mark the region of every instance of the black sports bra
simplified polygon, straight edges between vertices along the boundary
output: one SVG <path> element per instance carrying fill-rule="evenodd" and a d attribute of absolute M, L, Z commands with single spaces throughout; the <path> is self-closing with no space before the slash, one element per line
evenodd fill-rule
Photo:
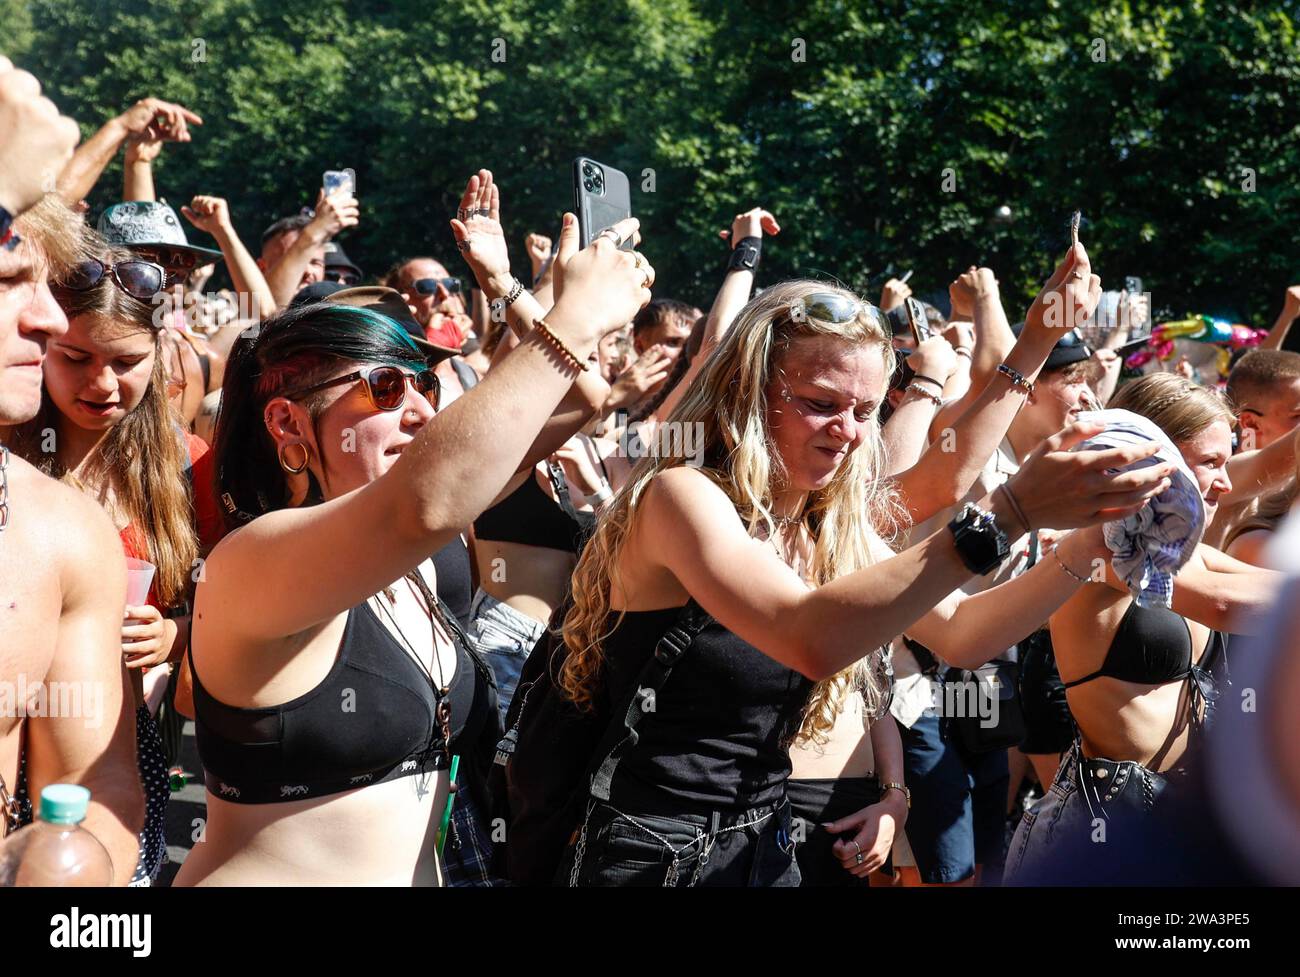
<path fill-rule="evenodd" d="M 531 469 L 519 487 L 495 505 L 483 512 L 473 524 L 477 539 L 523 544 L 570 552 L 576 555 L 595 524 L 595 514 L 576 511 L 569 497 L 567 482 L 559 465 L 550 461 L 548 469 L 558 503 L 544 492 Z"/>
<path fill-rule="evenodd" d="M 285 704 L 256 708 L 233 707 L 214 698 L 204 687 L 191 661 L 197 744 L 208 790 L 217 797 L 237 803 L 267 803 L 325 796 L 373 784 L 445 768 L 445 744 L 436 720 L 437 698 L 429 678 L 398 643 L 366 603 L 350 609 L 336 661 L 324 680 L 311 690 Z M 445 606 L 443 615 L 450 620 L 458 663 L 446 697 L 451 707 L 453 747 L 477 737 L 495 703 L 490 701 L 491 686 Z"/>
<path fill-rule="evenodd" d="M 1171 610 L 1160 607 L 1142 607 L 1131 601 L 1120 622 L 1101 668 L 1086 676 L 1063 684 L 1068 689 L 1101 677 L 1109 677 L 1136 683 L 1158 685 L 1179 681 L 1193 674 L 1194 669 L 1209 669 L 1225 643 L 1221 632 L 1212 632 L 1199 665 L 1194 662 L 1191 631 L 1185 619 Z"/>

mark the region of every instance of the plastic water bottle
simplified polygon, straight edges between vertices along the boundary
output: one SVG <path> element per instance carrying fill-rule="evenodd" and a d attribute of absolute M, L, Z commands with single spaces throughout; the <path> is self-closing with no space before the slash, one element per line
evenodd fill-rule
<path fill-rule="evenodd" d="M 112 862 L 106 849 L 91 833 L 79 826 L 86 816 L 91 791 L 79 785 L 57 784 L 46 787 L 41 791 L 38 820 L 0 841 L 0 886 L 108 886 L 112 884 Z"/>

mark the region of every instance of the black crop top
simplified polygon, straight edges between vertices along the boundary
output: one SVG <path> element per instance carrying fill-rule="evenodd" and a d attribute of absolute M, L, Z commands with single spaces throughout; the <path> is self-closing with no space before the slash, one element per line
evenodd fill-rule
<path fill-rule="evenodd" d="M 430 680 L 365 603 L 349 611 L 336 661 L 324 680 L 311 690 L 284 704 L 258 708 L 234 707 L 216 700 L 203 686 L 191 660 L 197 744 L 208 790 L 216 796 L 236 803 L 266 803 L 324 796 L 446 767 L 443 738 L 435 720 L 436 699 Z M 494 741 L 497 710 L 490 680 L 453 624 L 458 663 L 447 694 L 451 710 L 453 751 L 483 752 L 475 746 L 486 738 Z"/>
<path fill-rule="evenodd" d="M 531 469 L 521 485 L 516 490 L 482 513 L 474 523 L 475 535 L 477 539 L 523 544 L 570 552 L 577 554 L 585 537 L 589 534 L 595 522 L 595 514 L 576 511 L 569 498 L 567 484 L 558 463 L 548 467 L 559 504 L 544 492 Z"/>
<path fill-rule="evenodd" d="M 1140 607 L 1134 600 L 1124 614 L 1100 669 L 1086 676 L 1063 684 L 1068 689 L 1104 676 L 1141 684 L 1160 685 L 1182 680 L 1192 674 L 1194 665 L 1191 630 L 1185 619 L 1171 610 L 1161 607 Z M 1222 633 L 1212 632 L 1200 662 L 1200 668 L 1209 669 L 1225 644 Z"/>
<path fill-rule="evenodd" d="M 787 748 L 807 701 L 813 683 L 711 620 L 695 637 L 656 697 L 654 712 L 638 725 L 639 740 L 621 761 L 612 784 L 611 803 L 648 809 L 686 805 L 736 811 L 780 801 L 792 767 Z M 605 682 L 610 702 L 624 701 L 661 636 L 680 618 L 681 607 L 627 613 L 603 645 L 606 659 Z M 610 616 L 611 627 L 619 615 Z"/>

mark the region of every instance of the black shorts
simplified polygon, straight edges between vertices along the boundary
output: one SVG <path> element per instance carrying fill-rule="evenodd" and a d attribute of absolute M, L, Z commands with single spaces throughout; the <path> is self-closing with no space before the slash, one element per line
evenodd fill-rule
<path fill-rule="evenodd" d="M 1059 676 L 1049 631 L 1041 629 L 1019 644 L 1020 660 L 1020 689 L 1026 725 L 1026 733 L 1019 750 L 1028 755 L 1060 754 L 1071 745 L 1074 735 L 1074 722 L 1068 706 L 1065 688 Z"/>

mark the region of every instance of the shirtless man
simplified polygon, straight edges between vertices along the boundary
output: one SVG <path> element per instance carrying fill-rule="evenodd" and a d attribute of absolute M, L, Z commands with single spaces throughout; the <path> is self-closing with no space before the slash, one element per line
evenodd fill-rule
<path fill-rule="evenodd" d="M 83 826 L 104 844 L 112 860 L 114 883 L 124 884 L 130 879 L 138 857 L 137 838 L 145 809 L 135 759 L 135 725 L 122 662 L 120 640 L 126 577 L 120 540 L 101 508 L 78 492 L 54 481 L 0 448 L 0 715 L 0 780 L 13 791 L 24 753 L 28 796 L 37 799 L 43 787 L 58 782 L 78 783 L 91 790 L 92 800 Z M 41 196 L 44 169 L 57 175 L 77 141 L 76 127 L 40 96 L 37 80 L 0 57 L 0 207 L 17 218 L 11 229 L 22 239 L 13 249 L 0 244 L 0 445 L 9 427 L 31 419 L 39 409 L 46 342 L 66 332 L 67 321 L 48 288 L 48 270 L 73 256 L 78 224 L 51 198 L 32 206 Z"/>

